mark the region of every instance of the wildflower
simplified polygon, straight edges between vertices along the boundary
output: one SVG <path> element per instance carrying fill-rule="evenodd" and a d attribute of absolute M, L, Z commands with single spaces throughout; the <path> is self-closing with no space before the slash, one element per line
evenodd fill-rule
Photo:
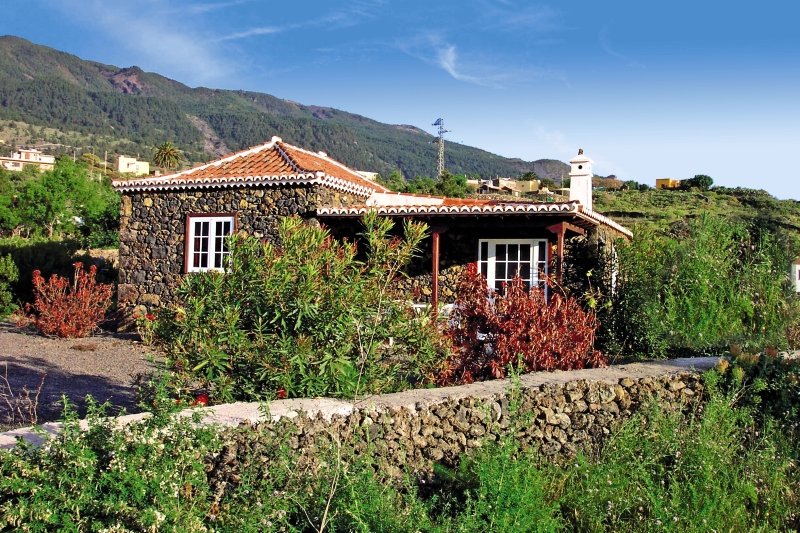
<path fill-rule="evenodd" d="M 146 320 L 151 321 L 157 320 L 155 314 L 151 313 L 147 313 L 145 316 Z"/>
<path fill-rule="evenodd" d="M 277 398 L 280 399 L 286 399 L 287 397 L 287 393 L 285 389 L 286 388 L 281 388 L 277 390 Z"/>
<path fill-rule="evenodd" d="M 191 406 L 205 406 L 208 404 L 209 398 L 208 394 L 204 392 L 199 392 L 201 393 L 196 394 L 195 399 L 191 404 Z"/>

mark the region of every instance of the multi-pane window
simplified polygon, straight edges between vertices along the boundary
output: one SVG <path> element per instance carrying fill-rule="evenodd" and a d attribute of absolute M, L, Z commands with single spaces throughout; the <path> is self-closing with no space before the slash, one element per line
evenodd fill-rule
<path fill-rule="evenodd" d="M 224 270 L 226 263 L 226 259 L 230 252 L 228 246 L 227 237 L 233 233 L 234 227 L 234 217 L 230 215 L 220 216 L 190 216 L 187 221 L 189 225 L 187 253 L 187 272 L 220 271 Z"/>
<path fill-rule="evenodd" d="M 505 284 L 509 283 L 518 273 L 527 288 L 542 285 L 547 273 L 547 240 L 541 239 L 507 239 L 505 240 L 480 240 L 478 265 L 481 273 L 487 280 L 489 288 L 500 292 Z"/>

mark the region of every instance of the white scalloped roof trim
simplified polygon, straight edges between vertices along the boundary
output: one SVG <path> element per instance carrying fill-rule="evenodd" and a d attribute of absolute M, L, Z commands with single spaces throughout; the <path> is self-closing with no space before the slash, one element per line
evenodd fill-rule
<path fill-rule="evenodd" d="M 249 176 L 221 177 L 186 180 L 161 179 L 125 180 L 115 180 L 113 184 L 114 188 L 121 192 L 177 190 L 181 189 L 236 188 L 251 186 L 311 185 L 315 184 L 365 197 L 369 196 L 374 190 L 342 179 L 319 173 L 272 176 Z"/>
<path fill-rule="evenodd" d="M 542 214 L 553 213 L 573 213 L 581 218 L 598 225 L 605 225 L 629 237 L 633 235 L 631 231 L 607 217 L 591 210 L 587 210 L 576 201 L 563 203 L 527 204 L 471 205 L 426 205 L 366 206 L 338 208 L 334 207 L 322 207 L 317 210 L 318 216 L 360 216 L 370 211 L 375 211 L 380 215 L 492 215 L 538 213 Z"/>
<path fill-rule="evenodd" d="M 380 214 L 390 215 L 397 214 L 428 214 L 432 215 L 439 214 L 445 215 L 458 214 L 468 215 L 473 214 L 537 213 L 547 213 L 551 212 L 566 213 L 578 213 L 579 204 L 572 202 L 568 203 L 526 204 L 468 205 L 417 205 L 379 206 L 370 207 L 364 206 L 344 208 L 326 207 L 317 209 L 318 215 L 341 216 L 359 216 L 373 210 Z"/>
<path fill-rule="evenodd" d="M 633 236 L 633 232 L 608 217 L 590 209 L 588 209 L 584 206 L 581 206 L 581 214 L 586 217 L 608 226 L 625 235 L 631 239 Z"/>

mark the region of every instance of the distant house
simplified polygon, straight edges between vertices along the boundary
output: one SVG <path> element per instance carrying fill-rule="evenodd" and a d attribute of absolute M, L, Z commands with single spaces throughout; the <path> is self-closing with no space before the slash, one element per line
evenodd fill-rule
<path fill-rule="evenodd" d="M 487 180 L 468 180 L 468 185 L 474 185 L 479 194 L 508 194 L 518 197 L 527 194 L 539 192 L 540 180 L 519 180 L 504 178 L 495 178 Z"/>
<path fill-rule="evenodd" d="M 656 179 L 656 189 L 679 189 L 681 186 L 681 180 L 677 179 L 665 178 L 663 179 Z"/>
<path fill-rule="evenodd" d="M 791 276 L 796 293 L 800 293 L 800 257 L 793 262 L 791 269 Z"/>
<path fill-rule="evenodd" d="M 22 171 L 25 165 L 35 165 L 39 170 L 44 171 L 53 169 L 55 164 L 55 156 L 45 154 L 35 149 L 21 149 L 17 152 L 13 152 L 10 157 L 4 157 L 0 156 L 0 165 L 7 170 L 18 171 Z"/>
<path fill-rule="evenodd" d="M 424 241 L 420 255 L 408 271 L 409 277 L 398 281 L 396 290 L 417 302 L 434 304 L 453 300 L 457 283 L 466 265 L 475 264 L 485 276 L 491 288 L 498 289 L 519 274 L 529 287 L 538 284 L 551 272 L 557 275 L 572 260 L 566 252 L 568 239 L 574 236 L 596 237 L 597 246 L 611 246 L 615 237 L 630 238 L 632 232 L 592 209 L 591 184 L 591 160 L 582 155 L 572 160 L 570 200 L 561 202 L 503 201 L 492 199 L 461 199 L 394 193 L 322 153 L 305 150 L 274 137 L 269 142 L 201 166 L 164 176 L 115 180 L 112 185 L 122 193 L 120 231 L 118 301 L 121 309 L 164 306 L 174 302 L 176 289 L 184 276 L 197 272 L 223 270 L 228 252 L 226 237 L 236 231 L 267 240 L 275 240 L 280 217 L 294 215 L 323 223 L 335 237 L 357 238 L 361 232 L 360 219 L 368 210 L 395 220 L 412 219 L 428 223 L 431 236 Z"/>
<path fill-rule="evenodd" d="M 120 155 L 117 160 L 117 172 L 122 173 L 131 174 L 135 176 L 148 175 L 149 173 L 149 162 L 136 160 L 136 158 Z"/>

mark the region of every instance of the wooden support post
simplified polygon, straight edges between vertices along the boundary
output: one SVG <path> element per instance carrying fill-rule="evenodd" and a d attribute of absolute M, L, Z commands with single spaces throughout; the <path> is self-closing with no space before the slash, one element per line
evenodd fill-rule
<path fill-rule="evenodd" d="M 557 268 L 557 279 L 559 284 L 563 283 L 564 248 L 565 236 L 565 232 L 563 226 L 561 231 L 557 233 L 557 259 L 558 263 Z"/>
<path fill-rule="evenodd" d="M 431 302 L 434 316 L 438 315 L 439 285 L 439 267 L 440 245 L 440 233 L 438 229 L 434 229 L 432 233 L 432 296 Z"/>

